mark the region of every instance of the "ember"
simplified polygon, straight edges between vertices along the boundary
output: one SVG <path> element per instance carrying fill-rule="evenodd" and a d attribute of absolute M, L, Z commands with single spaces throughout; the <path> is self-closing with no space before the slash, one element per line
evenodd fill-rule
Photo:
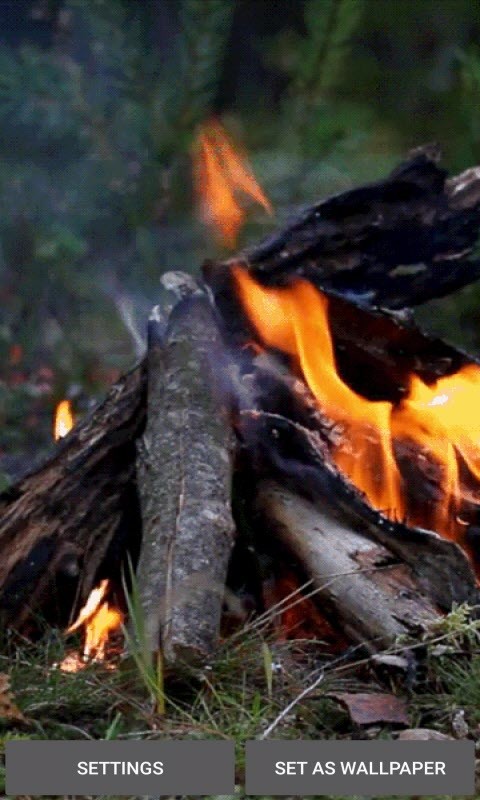
<path fill-rule="evenodd" d="M 465 366 L 456 373 L 439 379 L 429 386 L 418 375 L 412 374 L 406 395 L 399 403 L 370 400 L 353 391 L 338 373 L 328 319 L 328 299 L 309 282 L 300 278 L 287 287 L 265 289 L 244 269 L 236 266 L 234 273 L 240 299 L 263 345 L 283 351 L 291 358 L 294 370 L 304 379 L 323 413 L 342 428 L 341 442 L 335 447 L 334 458 L 338 467 L 366 497 L 370 504 L 394 520 L 408 519 L 410 523 L 433 529 L 450 538 L 460 539 L 461 523 L 456 519 L 465 498 L 459 475 L 459 463 L 463 462 L 474 477 L 480 480 L 480 428 L 476 412 L 480 390 L 480 368 L 473 364 Z M 413 512 L 408 505 L 403 477 L 395 456 L 395 443 L 404 440 L 413 441 L 419 454 L 423 453 L 437 464 L 440 471 L 440 496 L 433 509 L 424 504 L 421 510 Z"/>

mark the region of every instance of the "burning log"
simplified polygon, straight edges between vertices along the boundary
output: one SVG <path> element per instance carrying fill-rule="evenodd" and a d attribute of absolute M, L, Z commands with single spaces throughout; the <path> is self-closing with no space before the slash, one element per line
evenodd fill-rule
<path fill-rule="evenodd" d="M 130 372 L 112 387 L 105 401 L 58 443 L 56 450 L 48 460 L 3 493 L 0 498 L 0 606 L 3 624 L 19 628 L 26 622 L 31 622 L 39 612 L 63 625 L 69 623 L 73 608 L 82 606 L 108 563 L 109 574 L 118 572 L 126 549 L 138 552 L 140 525 L 139 509 L 135 485 L 135 440 L 143 429 L 145 419 L 144 370 L 143 365 Z"/>
<path fill-rule="evenodd" d="M 60 442 L 53 458 L 0 497 L 0 603 L 6 624 L 21 628 L 39 608 L 63 623 L 84 604 L 92 588 L 106 577 L 118 585 L 127 553 L 138 566 L 137 575 L 152 652 L 162 647 L 168 659 L 202 657 L 212 650 L 218 631 L 222 596 L 234 527 L 229 511 L 231 430 L 235 429 L 242 465 L 248 464 L 252 521 L 275 533 L 313 581 L 323 602 L 350 637 L 381 646 L 403 631 L 421 627 L 455 602 L 477 602 L 474 572 L 465 552 L 475 557 L 472 533 L 478 525 L 480 506 L 478 440 L 462 427 L 465 407 L 457 399 L 479 397 L 475 360 L 420 331 L 395 310 L 453 290 L 480 275 L 480 264 L 473 256 L 480 221 L 480 175 L 476 169 L 449 181 L 434 161 L 420 153 L 382 182 L 323 201 L 269 241 L 225 263 L 204 265 L 204 292 L 176 305 L 167 324 L 151 320 L 148 359 L 113 388 L 104 404 Z M 442 407 L 455 409 L 462 424 L 450 424 Z M 223 417 L 213 399 L 216 392 L 229 415 Z"/>
<path fill-rule="evenodd" d="M 260 244 L 229 260 L 226 265 L 245 263 L 255 276 L 270 285 L 281 285 L 293 275 L 304 276 L 322 289 L 369 306 L 397 309 L 407 308 L 450 293 L 480 278 L 480 261 L 476 256 L 480 202 L 480 170 L 478 166 L 448 180 L 446 170 L 438 166 L 439 152 L 432 146 L 417 150 L 386 179 L 336 195 L 308 208 L 288 226 Z"/>
<path fill-rule="evenodd" d="M 267 538 L 280 539 L 295 556 L 317 589 L 319 598 L 329 610 L 330 618 L 340 620 L 342 629 L 354 639 L 378 645 L 390 642 L 399 634 L 422 628 L 438 615 L 438 609 L 449 610 L 453 603 L 464 602 L 475 604 L 477 597 L 473 572 L 459 546 L 429 531 L 414 528 L 392 521 L 372 509 L 355 487 L 341 479 L 320 436 L 278 415 L 244 411 L 243 440 L 252 462 L 249 471 L 255 475 L 256 484 L 253 491 L 254 512 L 260 516 L 259 530 L 267 531 Z"/>
<path fill-rule="evenodd" d="M 167 662 L 180 660 L 197 661 L 211 654 L 218 639 L 228 565 L 234 537 L 235 526 L 231 514 L 231 460 L 233 452 L 233 439 L 229 424 L 223 413 L 218 379 L 226 369 L 225 354 L 210 304 L 204 294 L 198 292 L 179 302 L 171 313 L 167 329 L 154 315 L 149 321 L 147 425 L 144 434 L 138 441 L 138 471 L 143 523 L 143 543 L 138 569 L 138 581 L 150 651 L 155 653 L 161 644 L 163 655 Z"/>
<path fill-rule="evenodd" d="M 438 608 L 420 589 L 411 569 L 402 561 L 393 557 L 390 550 L 371 541 L 348 525 L 324 503 L 314 504 L 277 483 L 261 482 L 257 488 L 256 507 L 263 521 L 263 526 L 273 537 L 278 537 L 295 557 L 312 580 L 314 590 L 323 610 L 352 641 L 365 644 L 369 650 L 374 651 L 390 645 L 399 635 L 417 633 L 438 617 Z"/>

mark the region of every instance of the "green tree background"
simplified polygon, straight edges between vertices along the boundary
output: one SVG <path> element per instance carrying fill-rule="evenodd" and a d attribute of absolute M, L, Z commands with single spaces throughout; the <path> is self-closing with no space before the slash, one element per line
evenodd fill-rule
<path fill-rule="evenodd" d="M 71 394 L 80 412 L 136 357 L 148 310 L 160 296 L 159 275 L 166 269 L 196 270 L 203 259 L 221 254 L 200 223 L 194 207 L 191 174 L 192 145 L 199 124 L 214 113 L 249 152 L 256 175 L 276 209 L 275 220 L 254 213 L 242 234 L 242 243 L 266 233 L 297 206 L 385 174 L 411 148 L 432 140 L 440 143 L 447 167 L 457 171 L 480 161 L 480 4 L 473 0 L 149 0 L 4 0 L 0 5 L 0 153 L 0 459 L 0 471 L 15 473 L 17 455 L 27 456 L 49 445 L 52 409 L 59 398 Z M 476 352 L 480 349 L 480 288 L 473 287 L 419 312 L 423 323 Z"/>

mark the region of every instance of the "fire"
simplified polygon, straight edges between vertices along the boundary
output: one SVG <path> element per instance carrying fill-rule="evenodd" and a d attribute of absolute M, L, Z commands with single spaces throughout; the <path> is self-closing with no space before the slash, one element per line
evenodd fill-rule
<path fill-rule="evenodd" d="M 411 375 L 407 394 L 399 404 L 370 400 L 358 394 L 343 381 L 337 370 L 328 319 L 328 299 L 309 282 L 300 278 L 287 287 L 267 288 L 257 283 L 245 269 L 236 266 L 234 274 L 240 300 L 263 345 L 281 350 L 291 357 L 293 365 L 306 382 L 324 414 L 343 429 L 342 441 L 333 449 L 335 464 L 365 496 L 369 503 L 392 519 L 406 519 L 415 524 L 431 528 L 451 538 L 459 538 L 461 527 L 457 519 L 463 499 L 459 466 L 462 461 L 476 480 L 480 480 L 480 419 L 478 413 L 480 393 L 480 368 L 471 363 L 452 375 L 441 378 L 429 386 L 416 374 Z M 441 493 L 433 507 L 423 509 L 420 517 L 412 518 L 401 472 L 395 456 L 395 442 L 412 441 L 438 468 Z"/>
<path fill-rule="evenodd" d="M 57 406 L 55 412 L 53 433 L 55 441 L 57 441 L 67 435 L 73 427 L 75 423 L 74 417 L 70 401 L 68 400 L 62 400 Z"/>
<path fill-rule="evenodd" d="M 480 424 L 478 420 L 478 403 L 480 395 L 480 369 L 474 364 L 464 367 L 455 374 L 438 380 L 429 387 L 416 375 L 411 376 L 410 390 L 408 396 L 392 414 L 392 433 L 397 438 L 411 439 L 432 455 L 443 470 L 442 486 L 443 498 L 437 505 L 433 527 L 455 539 L 455 518 L 460 506 L 461 492 L 458 455 L 461 457 L 474 477 L 480 481 Z"/>
<path fill-rule="evenodd" d="M 83 661 L 91 660 L 102 661 L 105 657 L 105 649 L 111 633 L 119 629 L 123 621 L 123 615 L 120 610 L 111 605 L 109 601 L 105 600 L 109 587 L 109 579 L 103 579 L 97 587 L 93 589 L 75 621 L 67 630 L 67 634 L 75 631 L 85 625 L 85 638 L 83 650 Z M 67 657 L 68 666 L 72 659 Z M 68 667 L 66 671 L 73 671 Z"/>
<path fill-rule="evenodd" d="M 308 282 L 301 279 L 288 288 L 265 288 L 256 283 L 244 270 L 237 268 L 235 272 L 243 305 L 265 345 L 283 350 L 295 359 L 309 387 L 326 415 L 345 427 L 344 443 L 336 453 L 336 464 L 364 491 L 372 505 L 397 515 L 403 514 L 400 475 L 395 463 L 389 424 L 391 405 L 386 402 L 371 402 L 359 396 L 346 385 L 337 373 L 327 317 L 327 300 Z M 365 463 L 378 463 L 378 471 L 365 471 Z"/>
<path fill-rule="evenodd" d="M 240 155 L 219 123 L 211 120 L 202 127 L 198 136 L 195 169 L 196 189 L 200 204 L 200 210 L 203 221 L 213 229 L 225 246 L 231 247 L 235 245 L 239 231 L 245 218 L 246 213 L 237 197 L 249 198 L 262 206 L 267 213 L 272 214 L 272 207 L 256 180 L 245 157 Z"/>

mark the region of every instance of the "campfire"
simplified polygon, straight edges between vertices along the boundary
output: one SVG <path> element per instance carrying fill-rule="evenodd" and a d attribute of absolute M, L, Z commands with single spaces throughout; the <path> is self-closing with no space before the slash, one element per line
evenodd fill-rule
<path fill-rule="evenodd" d="M 177 295 L 167 321 L 156 306 L 148 325 L 148 351 L 145 360 L 113 386 L 106 400 L 62 438 L 74 422 L 67 402 L 54 427 L 58 445 L 51 458 L 0 497 L 0 601 L 5 624 L 34 633 L 37 612 L 70 632 L 86 627 L 82 659 L 103 659 L 109 635 L 122 624 L 123 615 L 112 598 L 122 595 L 127 563 L 133 564 L 151 656 L 160 651 L 167 665 L 205 659 L 214 651 L 234 596 L 239 625 L 249 613 L 264 612 L 270 597 L 295 596 L 287 627 L 308 635 L 362 643 L 369 650 L 381 649 L 401 635 L 421 632 L 456 603 L 478 601 L 480 478 L 480 428 L 475 416 L 480 393 L 480 368 L 475 359 L 419 330 L 404 309 L 450 292 L 478 277 L 480 269 L 474 254 L 480 226 L 480 173 L 475 169 L 450 180 L 429 151 L 416 153 L 384 180 L 322 201 L 261 244 L 221 262 L 206 262 L 198 281 L 177 273 L 165 276 L 164 285 Z M 246 198 L 272 211 L 250 168 L 215 122 L 200 131 L 197 148 L 197 190 L 204 220 L 215 227 L 223 245 L 232 247 L 243 220 Z M 266 555 L 272 567 L 269 576 L 261 574 Z"/>

